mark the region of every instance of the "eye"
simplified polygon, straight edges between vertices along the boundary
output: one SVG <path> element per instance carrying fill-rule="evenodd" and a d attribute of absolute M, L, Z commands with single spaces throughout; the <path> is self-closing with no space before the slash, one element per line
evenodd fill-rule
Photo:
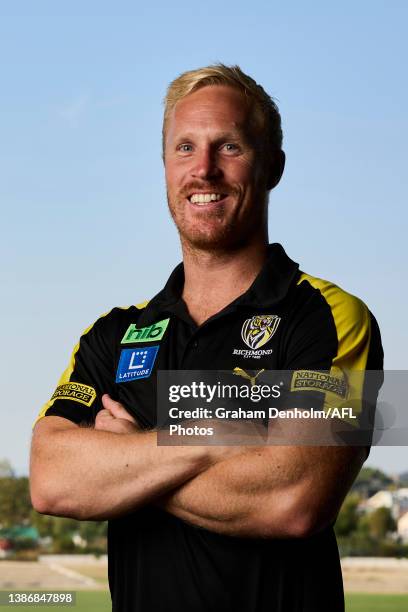
<path fill-rule="evenodd" d="M 180 152 L 184 153 L 188 153 L 192 151 L 192 145 L 187 143 L 182 143 L 184 144 L 180 144 L 177 148 Z"/>
<path fill-rule="evenodd" d="M 226 151 L 232 153 L 237 152 L 239 151 L 239 147 L 236 144 L 232 143 L 225 143 L 223 146 Z"/>

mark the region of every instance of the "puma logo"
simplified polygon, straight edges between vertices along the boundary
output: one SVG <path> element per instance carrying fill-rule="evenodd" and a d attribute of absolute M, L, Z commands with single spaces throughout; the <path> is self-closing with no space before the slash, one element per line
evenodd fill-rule
<path fill-rule="evenodd" d="M 240 376 L 250 381 L 251 385 L 252 386 L 256 385 L 255 384 L 256 379 L 261 373 L 265 371 L 265 369 L 262 369 L 253 376 L 252 376 L 239 367 L 235 367 L 233 371 L 233 374 Z"/>

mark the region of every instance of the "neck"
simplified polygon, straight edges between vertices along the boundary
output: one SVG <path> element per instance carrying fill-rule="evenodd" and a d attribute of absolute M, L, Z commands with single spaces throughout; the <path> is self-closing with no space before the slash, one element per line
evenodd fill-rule
<path fill-rule="evenodd" d="M 182 241 L 185 281 L 182 297 L 193 320 L 199 325 L 218 312 L 241 295 L 250 287 L 261 269 L 267 257 L 268 240 L 266 235 L 252 240 L 234 249 L 205 250 L 193 248 Z"/>

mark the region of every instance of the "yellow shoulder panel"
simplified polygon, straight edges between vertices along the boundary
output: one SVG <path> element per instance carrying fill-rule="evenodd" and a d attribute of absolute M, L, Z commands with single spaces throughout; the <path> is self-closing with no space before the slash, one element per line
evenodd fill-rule
<path fill-rule="evenodd" d="M 75 346 L 72 352 L 68 366 L 64 371 L 59 380 L 56 388 L 68 383 L 70 381 L 70 377 L 75 367 L 75 360 L 76 354 L 79 349 L 80 344 L 80 340 Z M 48 409 L 52 406 L 54 402 L 58 397 L 54 394 L 50 400 L 44 404 L 35 421 L 33 425 L 33 428 L 40 419 L 45 416 Z M 93 323 L 84 330 L 80 337 L 80 339 L 87 334 L 94 326 L 99 320 L 107 316 L 113 310 L 110 310 L 103 314 Z M 136 308 L 143 309 L 148 303 L 148 301 L 145 301 L 136 305 Z M 130 306 L 126 307 L 119 307 L 124 310 L 132 307 Z"/>
<path fill-rule="evenodd" d="M 302 273 L 298 282 L 307 281 L 313 288 L 318 289 L 330 308 L 333 316 L 338 338 L 338 353 L 333 362 L 334 365 L 341 365 L 342 368 L 364 370 L 367 362 L 370 341 L 371 327 L 369 311 L 365 304 L 358 298 L 346 292 L 331 282 Z"/>
<path fill-rule="evenodd" d="M 357 414 L 361 412 L 364 383 L 364 373 L 367 364 L 371 335 L 371 322 L 369 310 L 360 299 L 346 292 L 331 282 L 302 273 L 299 279 L 298 284 L 306 280 L 311 286 L 319 291 L 329 306 L 331 310 L 338 338 L 338 349 L 337 354 L 333 360 L 329 375 L 347 384 L 347 405 L 353 406 L 354 410 Z M 338 405 L 338 399 L 329 393 L 325 393 L 325 409 L 333 405 Z M 346 418 L 352 425 L 356 424 Z"/>

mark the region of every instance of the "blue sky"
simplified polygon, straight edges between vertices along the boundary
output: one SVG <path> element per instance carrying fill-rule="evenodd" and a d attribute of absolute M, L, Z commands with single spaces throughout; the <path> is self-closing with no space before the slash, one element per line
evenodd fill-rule
<path fill-rule="evenodd" d="M 137 303 L 157 292 L 180 257 L 177 235 L 168 216 L 160 150 L 162 102 L 167 84 L 181 72 L 217 61 L 238 64 L 276 98 L 282 115 L 287 166 L 282 182 L 270 197 L 270 241 L 281 242 L 304 271 L 333 281 L 365 300 L 381 324 L 387 369 L 408 369 L 406 312 L 407 140 L 406 26 L 408 13 L 405 1 L 316 2 L 209 2 L 198 4 L 153 2 L 135 8 L 135 3 L 78 2 L 60 3 L 42 2 L 0 2 L 1 95 L 0 100 L 0 200 L 2 211 L 2 351 L 0 368 L 4 381 L 3 427 L 0 434 L 0 456 L 8 457 L 21 473 L 26 471 L 31 424 L 42 403 L 48 399 L 82 329 L 112 306 Z M 407 469 L 406 449 L 374 448 L 369 461 L 392 471 Z"/>

